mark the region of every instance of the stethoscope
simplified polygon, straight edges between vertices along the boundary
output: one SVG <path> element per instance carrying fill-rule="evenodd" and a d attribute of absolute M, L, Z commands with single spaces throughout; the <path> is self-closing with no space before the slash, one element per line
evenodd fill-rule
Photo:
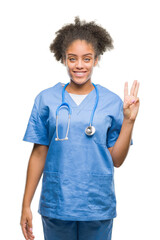
<path fill-rule="evenodd" d="M 68 134 L 70 122 L 71 113 L 71 109 L 68 103 L 66 102 L 65 101 L 65 89 L 69 83 L 66 83 L 64 87 L 62 93 L 62 103 L 57 107 L 56 114 L 56 136 L 55 140 L 57 141 L 68 140 Z M 62 106 L 66 106 L 68 109 L 68 125 L 65 138 L 61 139 L 58 136 L 58 115 L 59 111 Z M 95 112 L 99 99 L 99 95 L 98 90 L 95 84 L 93 83 L 92 83 L 95 88 L 96 92 L 96 99 L 94 107 L 92 111 L 91 117 L 90 119 L 90 123 L 88 127 L 86 127 L 85 132 L 87 136 L 92 136 L 95 132 L 95 128 L 96 127 L 92 126 L 93 118 Z"/>

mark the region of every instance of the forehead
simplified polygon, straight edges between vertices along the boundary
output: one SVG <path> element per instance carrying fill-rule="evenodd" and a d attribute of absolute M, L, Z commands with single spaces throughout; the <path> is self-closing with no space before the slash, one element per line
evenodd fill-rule
<path fill-rule="evenodd" d="M 94 54 L 94 50 L 92 44 L 87 42 L 86 40 L 78 40 L 80 39 L 73 41 L 68 47 L 66 51 L 67 54 L 71 54 L 82 55 L 87 54 L 89 53 Z"/>

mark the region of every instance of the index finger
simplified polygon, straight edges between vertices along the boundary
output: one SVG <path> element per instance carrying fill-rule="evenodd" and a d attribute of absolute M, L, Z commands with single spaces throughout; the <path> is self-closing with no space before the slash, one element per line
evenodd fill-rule
<path fill-rule="evenodd" d="M 128 95 L 128 82 L 125 82 L 124 91 L 124 97 Z"/>

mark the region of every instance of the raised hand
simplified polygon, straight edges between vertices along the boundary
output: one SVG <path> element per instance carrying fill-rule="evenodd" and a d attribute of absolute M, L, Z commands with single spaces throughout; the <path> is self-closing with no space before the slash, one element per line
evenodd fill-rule
<path fill-rule="evenodd" d="M 128 93 L 128 82 L 125 82 L 124 91 L 124 100 L 123 109 L 124 119 L 125 119 L 131 122 L 134 122 L 138 113 L 140 102 L 139 103 L 139 98 L 137 97 L 139 86 L 139 82 L 136 80 L 133 81 L 132 87 L 130 91 L 130 96 Z"/>

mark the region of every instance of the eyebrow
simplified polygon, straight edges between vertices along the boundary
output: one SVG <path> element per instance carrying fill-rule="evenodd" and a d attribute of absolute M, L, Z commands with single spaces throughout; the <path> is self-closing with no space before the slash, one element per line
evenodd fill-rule
<path fill-rule="evenodd" d="M 90 53 L 86 53 L 88 54 L 84 54 L 83 56 L 89 55 L 93 55 Z M 76 56 L 78 55 L 70 53 L 67 55 L 71 55 Z"/>

